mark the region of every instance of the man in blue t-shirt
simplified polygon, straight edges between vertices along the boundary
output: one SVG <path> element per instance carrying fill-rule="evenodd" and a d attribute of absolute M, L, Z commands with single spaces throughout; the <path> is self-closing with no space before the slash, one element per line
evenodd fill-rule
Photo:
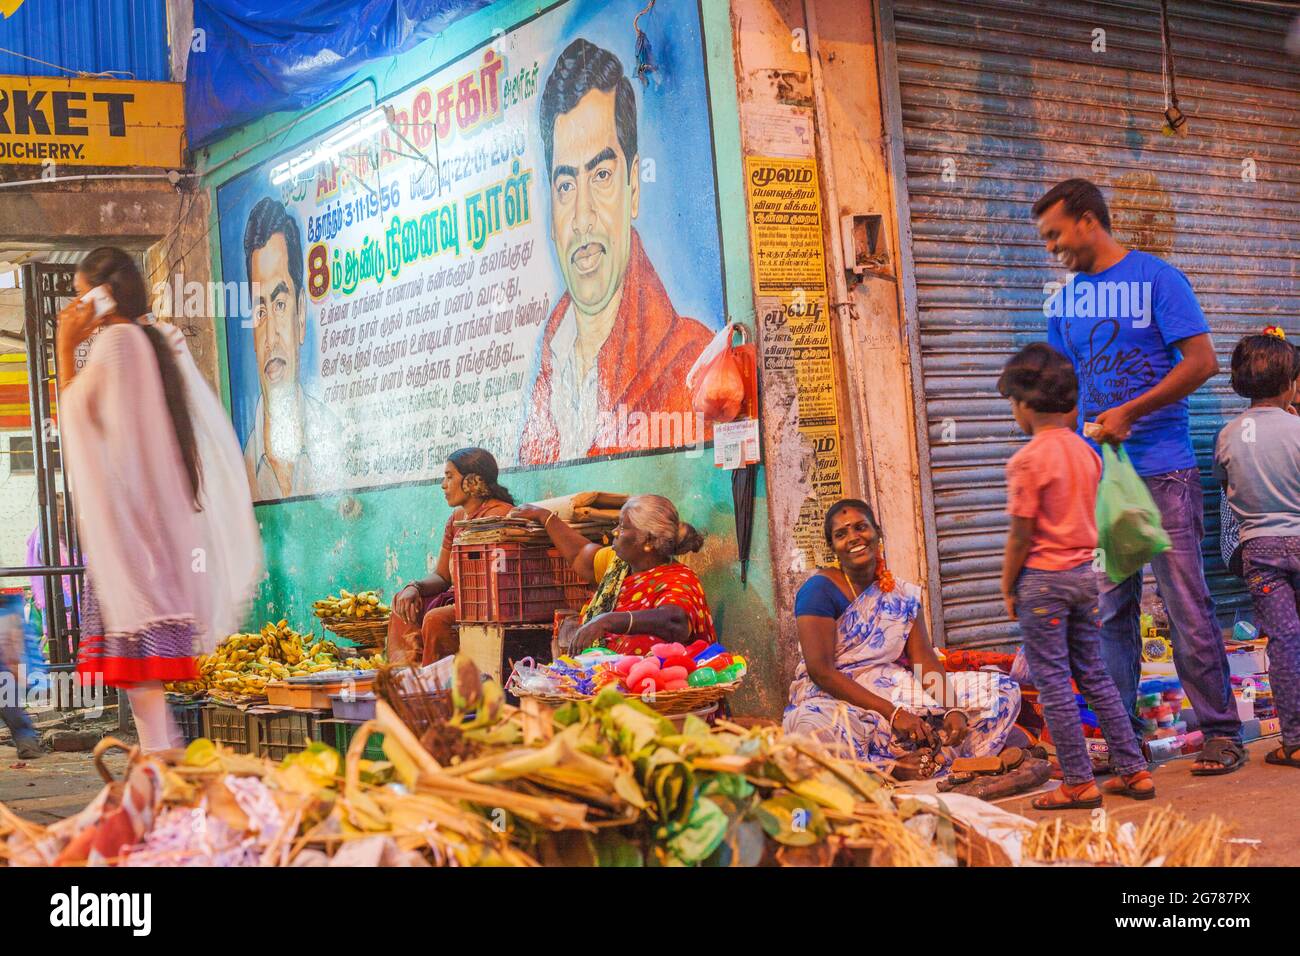
<path fill-rule="evenodd" d="M 1203 776 L 1233 772 L 1246 760 L 1225 649 L 1202 566 L 1203 496 L 1189 430 L 1188 397 L 1219 370 L 1207 322 L 1185 275 L 1156 256 L 1123 247 L 1111 236 L 1109 211 L 1099 188 L 1082 178 L 1059 183 L 1033 205 L 1033 216 L 1048 250 L 1073 275 L 1046 303 L 1049 343 L 1072 360 L 1079 380 L 1078 420 L 1086 438 L 1123 445 L 1151 492 L 1173 546 L 1151 561 L 1157 585 L 1168 612 L 1176 666 L 1207 742 L 1192 771 Z M 1140 573 L 1117 585 L 1101 574 L 1099 600 L 1105 661 L 1130 713 L 1134 715 L 1142 659 L 1139 625 L 1142 578 Z"/>

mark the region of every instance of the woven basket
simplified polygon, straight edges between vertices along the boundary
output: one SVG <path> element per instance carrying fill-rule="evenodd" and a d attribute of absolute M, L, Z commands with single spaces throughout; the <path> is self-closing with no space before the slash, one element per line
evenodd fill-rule
<path fill-rule="evenodd" d="M 363 619 L 328 618 L 320 620 L 323 626 L 336 635 L 363 647 L 374 648 L 381 648 L 385 646 L 389 623 L 389 615 Z"/>
<path fill-rule="evenodd" d="M 741 680 L 725 684 L 717 684 L 705 687 L 693 687 L 672 691 L 660 691 L 650 695 L 635 697 L 665 717 L 684 714 L 707 707 L 734 692 L 740 686 Z M 507 685 L 507 690 L 519 697 L 528 696 L 552 706 L 560 706 L 574 701 L 595 699 L 592 695 L 529 694 L 519 690 L 512 676 Z"/>

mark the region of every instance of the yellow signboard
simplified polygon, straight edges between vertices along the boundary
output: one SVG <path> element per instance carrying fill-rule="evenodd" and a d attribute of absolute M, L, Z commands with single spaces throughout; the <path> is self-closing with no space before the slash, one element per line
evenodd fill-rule
<path fill-rule="evenodd" d="M 831 563 L 833 558 L 822 537 L 821 522 L 826 509 L 843 494 L 836 386 L 827 292 L 817 167 L 814 160 L 748 156 L 746 166 L 751 245 L 757 295 L 757 309 L 762 330 L 765 382 L 793 384 L 792 397 L 797 413 L 797 426 L 809 449 L 806 477 L 812 494 L 803 502 L 793 537 L 809 566 Z"/>
<path fill-rule="evenodd" d="M 182 85 L 171 83 L 81 79 L 77 78 L 4 76 L 0 78 L 0 164 L 18 163 L 67 165 L 176 167 L 182 164 L 184 121 Z"/>

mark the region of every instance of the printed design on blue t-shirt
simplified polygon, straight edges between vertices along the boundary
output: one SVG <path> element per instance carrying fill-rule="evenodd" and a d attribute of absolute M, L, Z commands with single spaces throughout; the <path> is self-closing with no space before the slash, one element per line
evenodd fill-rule
<path fill-rule="evenodd" d="M 1077 373 L 1080 387 L 1079 403 L 1081 409 L 1093 410 L 1094 414 L 1121 404 L 1155 386 L 1172 367 L 1172 363 L 1157 364 L 1150 350 L 1136 344 L 1126 348 L 1121 337 L 1121 322 L 1130 317 L 1098 318 L 1091 329 L 1086 329 L 1087 343 L 1084 352 L 1079 356 Z"/>

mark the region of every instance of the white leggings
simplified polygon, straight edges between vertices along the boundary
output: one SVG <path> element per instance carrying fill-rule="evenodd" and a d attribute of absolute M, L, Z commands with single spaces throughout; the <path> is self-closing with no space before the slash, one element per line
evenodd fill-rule
<path fill-rule="evenodd" d="M 126 691 L 135 723 L 141 750 L 146 753 L 182 746 L 183 738 L 167 703 L 161 681 L 140 683 Z"/>

